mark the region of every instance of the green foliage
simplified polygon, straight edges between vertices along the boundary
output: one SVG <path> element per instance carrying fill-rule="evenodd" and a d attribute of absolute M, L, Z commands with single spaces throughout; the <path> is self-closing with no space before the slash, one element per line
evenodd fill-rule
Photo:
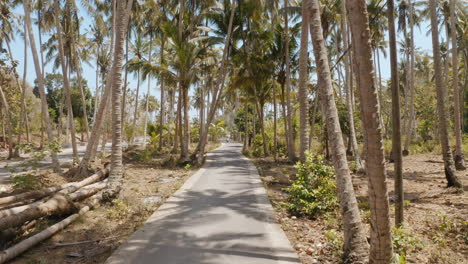
<path fill-rule="evenodd" d="M 417 126 L 417 131 L 418 135 L 420 135 L 424 142 L 432 139 L 432 136 L 434 132 L 434 121 L 431 119 L 427 120 L 422 120 Z"/>
<path fill-rule="evenodd" d="M 130 212 L 129 206 L 125 204 L 122 200 L 118 199 L 112 201 L 112 207 L 107 210 L 107 214 L 109 218 L 113 219 L 117 219 L 121 220 L 125 218 Z"/>
<path fill-rule="evenodd" d="M 307 153 L 306 161 L 303 163 L 299 162 L 296 164 L 297 174 L 291 185 L 284 190 L 290 194 L 286 202 L 282 203 L 288 210 L 291 214 L 306 217 L 313 218 L 317 216 L 321 213 L 333 210 L 338 204 L 336 192 L 336 188 L 333 169 L 329 166 L 325 164 L 323 157 L 319 156 L 315 157 Z"/>
<path fill-rule="evenodd" d="M 132 140 L 134 135 L 135 129 L 132 125 L 124 125 L 124 133 L 127 140 L 127 141 L 131 141 Z"/>
<path fill-rule="evenodd" d="M 38 179 L 34 174 L 29 173 L 27 174 L 17 175 L 12 177 L 12 181 L 13 187 L 16 190 L 35 190 L 40 188 L 40 183 Z"/>
<path fill-rule="evenodd" d="M 325 231 L 325 236 L 328 242 L 332 247 L 333 248 L 333 252 L 336 256 L 340 256 L 343 247 L 343 243 L 344 243 L 342 234 L 338 232 L 334 229 L 330 229 Z"/>
<path fill-rule="evenodd" d="M 408 253 L 422 249 L 424 245 L 422 241 L 417 236 L 413 234 L 413 231 L 403 227 L 398 228 L 394 227 L 392 229 L 393 237 L 394 259 L 393 263 L 398 264 L 403 264 L 407 263 L 406 258 Z"/>
<path fill-rule="evenodd" d="M 133 160 L 137 161 L 138 162 L 147 162 L 151 160 L 152 160 L 154 154 L 153 151 L 148 148 L 143 150 L 135 152 L 133 156 Z"/>
<path fill-rule="evenodd" d="M 191 169 L 191 165 L 190 164 L 186 164 L 184 168 L 184 169 L 188 171 L 189 170 Z"/>

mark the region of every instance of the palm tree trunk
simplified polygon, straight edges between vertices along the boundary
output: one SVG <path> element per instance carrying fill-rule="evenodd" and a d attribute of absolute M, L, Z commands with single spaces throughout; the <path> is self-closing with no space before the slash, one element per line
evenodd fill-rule
<path fill-rule="evenodd" d="M 175 120 L 175 131 L 174 140 L 173 153 L 177 153 L 177 151 L 179 147 L 180 134 L 180 130 L 182 129 L 180 125 L 181 121 L 181 114 L 182 108 L 181 106 L 182 102 L 181 98 L 182 95 L 179 88 L 179 91 L 177 99 L 177 109 L 175 115 L 176 115 Z M 181 141 L 180 144 L 183 144 Z"/>
<path fill-rule="evenodd" d="M 308 148 L 308 99 L 307 92 L 308 70 L 307 60 L 308 54 L 308 43 L 309 39 L 308 32 L 309 28 L 307 6 L 304 0 L 302 7 L 301 39 L 300 45 L 299 64 L 299 97 L 300 119 L 300 149 L 299 158 L 303 163 L 305 160 L 305 153 Z"/>
<path fill-rule="evenodd" d="M 95 96 L 95 100 L 93 118 L 93 126 L 94 126 L 97 114 L 97 113 L 99 98 L 100 91 L 99 90 L 99 68 L 98 63 L 99 65 L 98 58 L 96 58 L 96 79 Z M 89 142 L 89 138 L 88 136 L 88 140 Z M 97 56 L 99 56 L 98 54 Z"/>
<path fill-rule="evenodd" d="M 312 143 L 314 135 L 316 114 L 318 106 L 319 100 L 319 92 L 317 89 L 316 95 L 314 101 L 312 113 L 310 117 L 310 123 L 309 142 L 309 147 L 308 145 L 309 151 L 312 151 Z"/>
<path fill-rule="evenodd" d="M 346 94 L 346 104 L 348 116 L 349 124 L 349 138 L 352 149 L 354 159 L 358 170 L 362 170 L 363 166 L 360 154 L 356 136 L 354 118 L 354 112 L 352 90 L 352 78 L 350 66 L 351 64 L 351 52 L 348 37 L 348 25 L 346 19 L 347 18 L 345 5 L 343 3 L 342 8 L 342 33 L 344 48 L 346 52 L 344 59 L 345 61 L 345 78 L 344 83 Z"/>
<path fill-rule="evenodd" d="M 285 37 L 285 63 L 286 71 L 285 69 L 286 81 L 285 85 L 286 91 L 286 111 L 287 109 L 286 117 L 287 117 L 286 121 L 288 129 L 287 133 L 288 143 L 287 141 L 288 149 L 288 157 L 290 161 L 294 161 L 297 159 L 295 151 L 295 144 L 293 135 L 292 118 L 292 111 L 290 93 L 291 93 L 290 80 L 290 56 L 289 45 L 290 41 L 289 36 L 288 13 L 286 12 L 284 13 L 285 25 L 284 29 L 285 33 L 284 39 Z M 286 9 L 288 8 L 288 4 L 289 0 L 285 0 L 284 4 Z"/>
<path fill-rule="evenodd" d="M 2 129 L 3 145 L 4 148 L 6 149 L 8 146 L 8 140 L 6 136 L 5 127 L 5 119 L 4 110 L 3 112 L 1 106 L 0 108 L 0 112 L 2 119 L 1 125 Z"/>
<path fill-rule="evenodd" d="M 408 110 L 408 121 L 406 129 L 405 137 L 406 136 L 405 140 L 403 153 L 409 154 L 409 148 L 414 131 L 415 121 L 414 97 L 415 93 L 414 82 L 414 67 L 415 61 L 414 63 L 415 58 L 414 54 L 415 50 L 414 45 L 414 32 L 413 11 L 413 7 L 411 1 L 412 0 L 408 0 L 408 5 L 410 9 L 409 14 L 409 24 L 410 30 L 409 41 L 408 58 L 409 56 L 407 76 L 408 94 L 409 105 Z"/>
<path fill-rule="evenodd" d="M 124 84 L 123 83 L 122 102 L 121 112 L 122 120 L 122 131 L 124 131 L 124 129 L 126 121 L 126 110 L 125 112 L 126 107 L 126 103 L 128 86 L 128 73 L 129 53 L 129 47 L 130 35 L 130 31 L 129 29 L 130 25 L 127 25 L 127 32 L 125 42 L 125 61 L 126 59 L 125 65 Z"/>
<path fill-rule="evenodd" d="M 453 162 L 452 155 L 449 143 L 447 124 L 446 105 L 446 100 L 443 83 L 440 55 L 439 39 L 436 5 L 436 0 L 430 0 L 429 3 L 431 19 L 432 38 L 434 62 L 435 79 L 437 98 L 437 105 L 439 124 L 440 141 L 442 149 L 442 155 L 444 163 L 445 174 L 449 187 L 453 187 L 462 188 L 462 183 L 457 177 Z"/>
<path fill-rule="evenodd" d="M 160 78 L 160 111 L 159 124 L 160 122 L 159 131 L 159 147 L 158 145 L 159 150 L 162 150 L 163 142 L 163 128 L 164 124 L 165 108 L 165 100 L 166 102 L 165 95 L 165 90 L 164 86 L 165 82 L 163 78 Z M 163 33 L 161 36 L 160 61 L 160 65 L 164 65 L 164 58 L 165 38 Z"/>
<path fill-rule="evenodd" d="M 28 58 L 28 51 L 27 53 L 28 43 L 27 30 L 26 23 L 24 23 L 24 67 L 22 83 L 23 87 L 23 93 L 25 94 L 26 92 L 26 80 L 28 64 L 27 62 Z M 25 108 L 24 118 L 25 120 L 26 130 L 26 136 L 27 142 L 30 142 L 30 133 L 29 122 L 27 112 Z M 22 104 L 23 106 L 23 103 L 26 108 L 24 100 L 22 100 Z M 22 98 L 23 99 L 25 99 L 25 96 Z M 41 127 L 42 129 L 42 124 Z"/>
<path fill-rule="evenodd" d="M 248 140 L 249 136 L 248 129 L 248 104 L 247 101 L 244 107 L 244 134 L 245 134 L 244 138 L 243 151 L 246 151 L 248 149 L 248 145 L 249 141 Z"/>
<path fill-rule="evenodd" d="M 138 104 L 139 98 L 140 80 L 140 70 L 138 70 L 137 75 L 137 87 L 136 92 L 134 114 L 132 128 L 132 137 L 131 141 L 133 142 L 135 141 L 136 129 L 136 125 L 138 114 Z"/>
<path fill-rule="evenodd" d="M 143 148 L 146 149 L 147 131 L 148 114 L 149 104 L 149 99 L 151 84 L 151 79 L 148 75 L 148 86 L 146 98 L 145 112 L 144 121 L 144 135 Z M 151 65 L 152 57 L 151 51 L 152 53 L 152 47 L 153 37 L 151 33 L 150 38 L 150 42 L 148 54 L 148 61 Z"/>
<path fill-rule="evenodd" d="M 21 92 L 21 105 L 19 118 L 19 122 L 17 140 L 14 152 L 10 158 L 15 157 L 19 157 L 19 149 L 21 142 L 22 130 L 23 126 L 23 121 L 25 118 L 26 111 L 25 107 L 25 87 L 24 82 L 21 86 L 18 75 L 16 71 L 16 68 L 14 68 L 14 77 L 18 88 Z M 11 61 L 13 61 L 13 57 L 9 41 L 8 39 L 5 39 L 5 44 L 6 42 L 9 57 Z"/>
<path fill-rule="evenodd" d="M 402 162 L 401 130 L 400 104 L 399 85 L 398 58 L 396 44 L 394 5 L 394 0 L 387 0 L 388 11 L 390 50 L 391 74 L 392 107 L 392 159 L 394 160 L 395 198 L 395 224 L 400 227 L 404 221 L 404 213 L 403 209 L 404 199 L 403 185 Z"/>
<path fill-rule="evenodd" d="M 462 126 L 460 118 L 460 93 L 458 85 L 458 66 L 457 41 L 457 34 L 456 27 L 455 12 L 456 0 L 450 0 L 450 17 L 451 29 L 452 51 L 452 69 L 453 77 L 452 82 L 454 97 L 454 132 L 456 141 L 455 148 L 455 166 L 457 170 L 464 170 L 465 168 L 463 151 L 462 146 L 462 132 L 461 130 Z"/>
<path fill-rule="evenodd" d="M 7 124 L 6 126 L 8 134 L 8 139 L 5 141 L 8 142 L 8 159 L 14 158 L 13 157 L 13 139 L 12 118 L 8 102 L 7 101 L 3 91 L 3 89 L 0 85 L 0 97 L 1 103 L 2 103 L 5 110 L 5 113 Z"/>
<path fill-rule="evenodd" d="M 74 122 L 72 105 L 71 98 L 71 93 L 69 83 L 68 75 L 68 71 L 65 60 L 65 56 L 63 42 L 61 26 L 59 18 L 60 18 L 60 8 L 58 0 L 54 0 L 55 20 L 58 38 L 58 45 L 63 77 L 66 100 L 68 112 L 68 117 L 70 130 L 71 134 L 71 138 L 73 153 L 73 158 L 75 162 L 79 160 L 76 141 L 75 128 Z M 68 66 L 71 68 L 71 65 Z"/>
<path fill-rule="evenodd" d="M 45 95 L 44 83 L 43 74 L 40 66 L 33 32 L 32 27 L 30 16 L 30 0 L 24 0 L 23 5 L 25 13 L 25 17 L 24 17 L 27 28 L 30 44 L 32 54 L 36 72 L 36 77 L 38 81 L 39 92 L 41 99 L 41 106 L 44 123 L 47 128 L 48 139 L 48 143 L 53 143 L 55 138 L 52 129 L 52 125 L 50 122 L 48 107 Z M 51 155 L 53 167 L 55 172 L 60 172 L 60 168 L 56 152 L 52 152 Z"/>
<path fill-rule="evenodd" d="M 320 92 L 323 112 L 326 116 L 326 124 L 336 178 L 339 194 L 344 233 L 344 250 L 345 258 L 354 263 L 365 263 L 367 256 L 367 243 L 363 228 L 362 228 L 360 215 L 352 183 L 347 160 L 336 106 L 334 96 L 327 52 L 324 41 L 320 13 L 320 8 L 318 0 L 309 0 L 310 6 L 310 23 L 312 31 L 311 35 L 314 51 L 315 60 L 317 64 L 318 78 L 318 85 Z"/>
<path fill-rule="evenodd" d="M 108 187 L 104 194 L 107 199 L 115 197 L 120 191 L 123 180 L 123 176 L 124 170 L 122 160 L 122 154 L 121 103 L 122 72 L 124 51 L 124 44 L 128 22 L 133 2 L 133 0 L 123 1 L 121 0 L 116 2 L 116 24 L 114 24 L 116 35 L 115 39 L 114 58 L 113 65 L 111 73 L 112 77 L 112 129 L 112 142 L 111 165 L 111 169 L 109 177 Z"/>
<path fill-rule="evenodd" d="M 234 17 L 236 6 L 234 1 L 231 6 L 231 12 L 229 20 L 227 36 L 226 37 L 220 69 L 218 73 L 218 77 L 215 84 L 215 90 L 213 91 L 212 100 L 207 117 L 207 121 L 205 125 L 204 132 L 191 159 L 193 160 L 197 159 L 198 164 L 201 164 L 203 158 L 209 130 L 209 126 L 210 126 L 214 118 L 217 108 L 218 108 L 219 100 L 223 91 L 225 82 L 227 63 L 228 56 L 231 39 Z"/>
<path fill-rule="evenodd" d="M 79 67 L 77 71 L 78 84 L 83 107 L 82 112 L 83 110 L 83 116 L 85 128 L 85 130 L 87 141 L 89 138 L 89 126 L 87 108 L 87 104 L 84 90 L 82 80 L 81 71 Z"/>
<path fill-rule="evenodd" d="M 87 174 L 89 161 L 93 159 L 96 153 L 99 142 L 99 138 L 102 132 L 102 124 L 104 117 L 106 113 L 107 99 L 110 97 L 112 88 L 111 77 L 112 73 L 107 75 L 102 91 L 101 102 L 100 102 L 98 111 L 96 115 L 89 140 L 87 145 L 85 154 L 84 154 L 77 171 L 75 175 L 79 177 Z M 114 56 L 114 44 L 116 28 L 113 26 L 111 37 L 111 48 L 109 53 L 111 58 L 115 57 Z M 115 1 L 112 1 L 113 14 L 116 13 L 115 8 Z M 115 25 L 116 17 L 114 14 L 113 19 L 113 25 Z"/>
<path fill-rule="evenodd" d="M 184 139 L 183 137 L 184 143 L 183 153 L 182 156 L 184 161 L 187 161 L 189 158 L 189 154 L 190 134 L 190 129 L 189 114 L 188 109 L 189 111 L 189 97 L 188 93 L 189 87 L 187 86 L 183 88 L 183 102 L 184 122 Z"/>
<path fill-rule="evenodd" d="M 278 149 L 278 142 L 277 123 L 277 85 L 275 82 L 273 85 L 273 107 L 274 111 L 273 116 L 274 142 L 274 159 L 276 162 L 278 155 L 277 156 Z"/>
<path fill-rule="evenodd" d="M 379 118 L 380 106 L 378 101 L 377 92 L 374 79 L 374 70 L 372 62 L 372 49 L 370 45 L 370 34 L 368 16 L 365 0 L 346 0 L 352 36 L 352 42 L 353 52 L 355 60 L 356 74 L 359 91 L 362 121 L 365 141 L 366 159 L 366 174 L 369 180 L 369 187 L 368 191 L 371 214 L 371 232 L 369 262 L 386 264 L 390 263 L 393 255 L 392 247 L 391 228 L 389 215 L 390 211 L 389 204 L 386 181 L 385 161 L 383 147 L 383 143 Z"/>

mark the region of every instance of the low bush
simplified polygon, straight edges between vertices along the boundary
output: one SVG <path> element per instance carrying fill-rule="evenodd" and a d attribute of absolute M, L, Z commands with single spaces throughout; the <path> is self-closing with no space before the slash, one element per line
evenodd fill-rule
<path fill-rule="evenodd" d="M 296 165 L 297 173 L 290 186 L 284 189 L 290 194 L 286 202 L 282 203 L 288 210 L 290 214 L 303 217 L 314 218 L 325 212 L 331 211 L 337 207 L 338 203 L 336 192 L 336 188 L 333 169 L 329 166 L 325 164 L 323 157 L 319 156 L 315 157 L 307 153 L 306 160 L 304 163 L 298 162 Z"/>

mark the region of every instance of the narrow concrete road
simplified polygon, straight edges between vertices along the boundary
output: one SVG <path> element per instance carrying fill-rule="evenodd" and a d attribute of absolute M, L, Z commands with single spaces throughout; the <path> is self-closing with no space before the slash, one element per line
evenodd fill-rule
<path fill-rule="evenodd" d="M 206 165 L 195 174 L 149 218 L 143 227 L 132 235 L 105 263 L 110 264 L 130 263 L 135 264 L 145 263 L 167 264 L 244 264 L 299 263 L 298 258 L 281 228 L 274 220 L 274 213 L 256 169 L 254 165 L 240 153 L 241 145 L 229 143 L 210 153 Z"/>

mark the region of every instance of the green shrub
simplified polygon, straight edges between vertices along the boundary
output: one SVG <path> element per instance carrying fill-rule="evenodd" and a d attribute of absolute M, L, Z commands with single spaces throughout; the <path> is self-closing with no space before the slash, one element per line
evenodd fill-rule
<path fill-rule="evenodd" d="M 393 263 L 402 264 L 406 263 L 406 257 L 408 253 L 422 249 L 424 245 L 422 241 L 415 235 L 414 236 L 413 231 L 403 227 L 398 228 L 394 227 L 392 229 L 393 237 L 394 259 Z"/>
<path fill-rule="evenodd" d="M 38 179 L 35 175 L 31 174 L 25 174 L 21 175 L 13 176 L 12 179 L 13 188 L 17 190 L 35 190 L 40 188 L 40 183 Z"/>
<path fill-rule="evenodd" d="M 333 169 L 324 163 L 323 157 L 319 156 L 315 157 L 307 153 L 306 160 L 304 163 L 299 162 L 296 164 L 297 174 L 291 185 L 284 190 L 290 194 L 286 202 L 282 203 L 288 210 L 293 215 L 313 218 L 317 216 L 321 213 L 333 210 L 337 205 L 337 201 L 336 188 Z"/>

